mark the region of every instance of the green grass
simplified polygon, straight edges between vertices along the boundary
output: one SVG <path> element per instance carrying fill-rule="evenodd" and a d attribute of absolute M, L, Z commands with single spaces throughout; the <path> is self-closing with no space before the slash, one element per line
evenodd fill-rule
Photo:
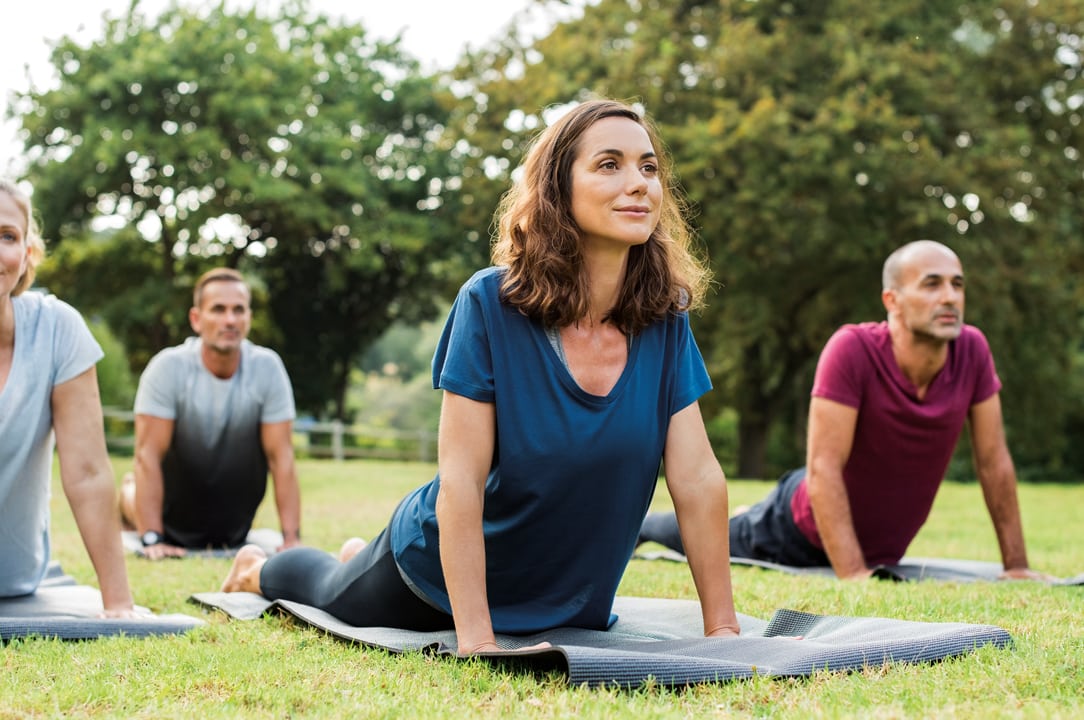
<path fill-rule="evenodd" d="M 650 686 L 634 691 L 569 687 L 560 675 L 534 677 L 495 670 L 478 661 L 460 662 L 415 654 L 399 656 L 352 646 L 274 616 L 250 622 L 230 621 L 185 602 L 190 593 L 216 589 L 228 568 L 228 560 L 145 561 L 129 558 L 128 567 L 137 602 L 159 613 L 179 612 L 206 617 L 208 626 L 182 636 L 143 640 L 118 638 L 76 643 L 36 639 L 12 642 L 0 650 L 0 718 L 72 717 L 77 718 L 517 718 L 854 717 L 1069 718 L 1084 715 L 1084 589 L 1026 584 L 848 583 L 740 568 L 733 570 L 738 611 L 763 618 L 782 606 L 816 613 L 997 624 L 1016 639 L 1012 650 L 981 649 L 973 654 L 933 665 L 876 667 L 850 674 L 823 673 L 801 680 L 758 679 L 674 690 Z M 349 535 L 371 536 L 381 529 L 402 493 L 432 476 L 432 465 L 384 462 L 301 461 L 304 537 L 309 544 L 333 551 Z M 1084 572 L 1084 486 L 1028 485 L 1020 490 L 1032 566 L 1064 576 Z M 929 522 L 911 548 L 910 554 L 997 560 L 996 544 L 977 486 L 948 484 L 943 488 Z M 632 561 L 621 588 L 622 595 L 695 598 L 688 569 L 679 563 Z M 97 583 L 58 487 L 53 498 L 55 556 L 79 582 Z M 731 504 L 756 501 L 769 489 L 766 483 L 731 481 Z M 258 526 L 278 526 L 270 501 L 259 511 Z M 664 508 L 670 500 L 661 486 L 655 505 Z M 118 475 L 131 462 L 115 458 Z"/>

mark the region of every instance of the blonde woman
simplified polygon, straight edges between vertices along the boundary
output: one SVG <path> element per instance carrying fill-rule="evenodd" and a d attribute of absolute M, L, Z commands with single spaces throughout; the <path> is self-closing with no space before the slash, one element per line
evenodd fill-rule
<path fill-rule="evenodd" d="M 34 593 L 45 574 L 50 556 L 48 503 L 54 444 L 59 457 L 62 486 L 98 578 L 106 617 L 135 617 L 120 539 L 120 527 L 112 470 L 106 448 L 95 365 L 104 354 L 77 311 L 55 297 L 26 291 L 32 283 L 45 248 L 34 220 L 30 197 L 12 182 L 0 181 L 0 458 L 0 596 L 10 597 Z"/>

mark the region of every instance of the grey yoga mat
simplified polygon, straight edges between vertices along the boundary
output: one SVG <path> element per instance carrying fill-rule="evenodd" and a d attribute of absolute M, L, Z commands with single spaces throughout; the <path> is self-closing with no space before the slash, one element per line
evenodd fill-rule
<path fill-rule="evenodd" d="M 47 576 L 36 592 L 30 595 L 11 598 L 0 598 L 0 640 L 4 641 L 31 636 L 72 640 L 85 640 L 114 635 L 141 637 L 181 633 L 205 625 L 205 620 L 182 614 L 154 615 L 149 613 L 137 619 L 97 618 L 103 607 L 100 592 L 90 586 L 79 585 L 62 571 L 57 563 L 49 565 Z"/>
<path fill-rule="evenodd" d="M 274 554 L 284 541 L 281 532 L 268 528 L 256 528 L 249 531 L 246 539 L 246 543 L 258 545 L 269 555 Z M 233 558 L 239 548 L 208 548 L 204 549 L 187 549 L 184 557 L 223 558 Z M 141 557 L 143 556 L 143 547 L 138 533 L 134 531 L 122 531 L 122 544 L 127 551 Z"/>
<path fill-rule="evenodd" d="M 497 635 L 498 645 L 514 652 L 479 655 L 494 664 L 528 672 L 562 671 L 571 685 L 637 687 L 651 680 L 670 687 L 748 678 L 758 675 L 777 677 L 805 676 L 821 670 L 847 671 L 893 663 L 914 663 L 935 661 L 968 653 L 982 646 L 1009 647 L 1012 641 L 1007 631 L 995 626 L 965 623 L 934 623 L 878 618 L 824 616 L 780 609 L 767 621 L 740 614 L 742 634 L 737 638 L 704 639 L 699 602 L 688 600 L 618 597 L 613 608 L 620 620 L 608 631 L 559 628 L 528 636 Z M 455 632 L 417 632 L 378 627 L 353 627 L 316 608 L 288 601 L 269 601 L 256 594 L 211 592 L 192 595 L 190 601 L 222 611 L 237 619 L 253 619 L 275 609 L 338 638 L 397 653 L 418 650 L 455 656 Z M 542 650 L 514 651 L 546 640 L 554 647 Z"/>
<path fill-rule="evenodd" d="M 912 581 L 931 580 L 956 582 L 997 581 L 1004 567 L 999 563 L 961 559 L 905 557 L 898 564 L 879 566 L 874 569 L 874 577 L 885 580 L 900 581 Z M 730 557 L 731 564 L 749 566 L 798 575 L 814 575 L 834 577 L 834 571 L 829 567 L 798 567 L 747 558 Z M 658 551 L 639 552 L 633 557 L 646 560 L 668 560 L 678 562 L 686 562 L 685 556 L 672 550 L 666 549 Z M 1076 576 L 1051 579 L 1046 583 L 1052 585 L 1084 585 L 1084 572 Z"/>

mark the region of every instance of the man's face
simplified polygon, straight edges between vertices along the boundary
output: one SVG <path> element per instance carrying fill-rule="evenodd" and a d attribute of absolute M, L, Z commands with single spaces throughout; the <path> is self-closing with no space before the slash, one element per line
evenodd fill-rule
<path fill-rule="evenodd" d="M 205 347 L 215 352 L 226 354 L 238 351 L 250 328 L 251 320 L 250 295 L 248 289 L 243 283 L 230 280 L 216 280 L 206 284 L 202 291 L 200 306 L 192 308 L 190 312 L 190 322 L 193 329 L 201 338 Z"/>
<path fill-rule="evenodd" d="M 905 261 L 900 274 L 899 287 L 885 292 L 885 300 L 888 311 L 917 339 L 947 342 L 958 337 L 962 329 L 965 299 L 963 270 L 958 258 L 943 248 L 929 247 L 915 250 Z"/>

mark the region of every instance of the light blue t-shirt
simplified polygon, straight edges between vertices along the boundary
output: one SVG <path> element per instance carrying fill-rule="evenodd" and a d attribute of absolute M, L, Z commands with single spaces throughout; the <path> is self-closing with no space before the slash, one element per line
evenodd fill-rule
<path fill-rule="evenodd" d="M 0 596 L 18 596 L 34 592 L 45 573 L 49 558 L 49 503 L 54 442 L 51 402 L 53 388 L 80 375 L 93 366 L 104 356 L 80 314 L 74 308 L 53 296 L 35 292 L 27 292 L 12 298 L 15 322 L 14 350 L 11 369 L 0 396 L 0 557 Z"/>
<path fill-rule="evenodd" d="M 613 621 L 612 606 L 619 581 L 634 549 L 642 521 L 653 496 L 671 417 L 712 387 L 685 313 L 655 322 L 633 338 L 625 370 L 608 396 L 591 395 L 580 388 L 552 347 L 542 326 L 499 301 L 500 268 L 479 271 L 463 286 L 451 310 L 433 362 L 433 386 L 479 401 L 495 404 L 497 432 L 494 462 L 486 483 L 483 516 L 488 600 L 496 632 L 529 633 L 560 626 L 607 628 Z M 394 513 L 390 527 L 393 553 L 405 578 L 421 595 L 446 612 L 451 612 L 441 566 L 435 506 L 440 476 L 408 496 Z"/>

